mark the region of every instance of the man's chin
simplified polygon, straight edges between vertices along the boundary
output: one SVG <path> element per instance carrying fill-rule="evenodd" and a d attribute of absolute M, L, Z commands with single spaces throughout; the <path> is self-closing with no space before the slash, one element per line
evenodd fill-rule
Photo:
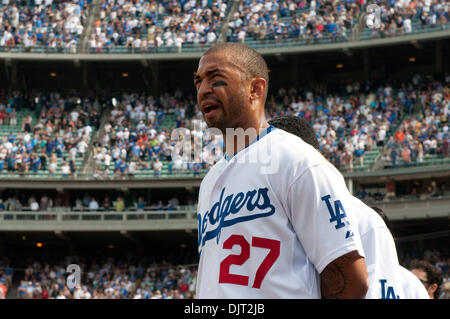
<path fill-rule="evenodd" d="M 219 121 L 217 121 L 205 120 L 206 123 L 209 129 L 215 130 L 219 130 L 223 133 L 221 134 L 225 134 L 226 129 L 226 125 L 225 125 Z"/>

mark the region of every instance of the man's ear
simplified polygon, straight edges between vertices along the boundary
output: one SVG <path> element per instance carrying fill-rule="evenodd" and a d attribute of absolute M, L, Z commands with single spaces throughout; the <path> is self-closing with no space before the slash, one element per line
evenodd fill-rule
<path fill-rule="evenodd" d="M 437 290 L 438 286 L 435 282 L 434 284 L 429 285 L 427 290 L 433 294 L 433 296 L 436 290 Z"/>
<path fill-rule="evenodd" d="M 266 80 L 262 78 L 256 78 L 251 81 L 250 88 L 250 100 L 252 101 L 264 97 L 266 89 L 266 84 L 267 86 Z"/>

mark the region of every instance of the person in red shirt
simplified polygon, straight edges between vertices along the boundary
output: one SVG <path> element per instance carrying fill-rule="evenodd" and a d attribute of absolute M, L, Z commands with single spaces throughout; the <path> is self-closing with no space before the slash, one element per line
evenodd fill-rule
<path fill-rule="evenodd" d="M 395 133 L 395 138 L 397 142 L 402 143 L 404 140 L 405 135 L 403 131 L 404 130 L 400 130 Z"/>
<path fill-rule="evenodd" d="M 42 289 L 41 295 L 41 299 L 48 299 L 49 297 L 49 292 L 46 286 L 43 286 Z"/>
<path fill-rule="evenodd" d="M 2 282 L 0 282 L 0 299 L 6 299 L 7 288 L 5 284 Z"/>

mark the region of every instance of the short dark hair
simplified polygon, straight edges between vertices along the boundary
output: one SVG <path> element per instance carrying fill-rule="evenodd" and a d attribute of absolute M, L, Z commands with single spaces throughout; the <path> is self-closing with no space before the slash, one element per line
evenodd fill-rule
<path fill-rule="evenodd" d="M 392 232 L 391 224 L 389 219 L 382 209 L 378 207 L 374 206 L 371 206 L 371 207 L 374 211 L 378 213 L 378 215 L 382 218 L 386 225 L 388 229 L 390 229 Z"/>
<path fill-rule="evenodd" d="M 233 61 L 246 73 L 247 78 L 258 78 L 256 77 L 264 78 L 266 82 L 266 93 L 269 85 L 269 71 L 265 60 L 260 53 L 259 53 L 254 49 L 242 43 L 226 42 L 222 42 L 214 45 L 205 51 L 203 55 L 214 53 L 220 51 L 225 51 L 231 53 L 233 57 Z"/>
<path fill-rule="evenodd" d="M 311 145 L 318 150 L 319 148 L 319 143 L 314 130 L 307 120 L 301 117 L 295 116 L 281 116 L 269 120 L 269 124 L 278 128 L 286 131 L 299 137 L 307 143 Z"/>
<path fill-rule="evenodd" d="M 424 271 L 427 275 L 427 283 L 430 284 L 437 284 L 437 288 L 435 292 L 434 293 L 434 298 L 437 299 L 439 298 L 442 282 L 443 284 L 443 273 L 441 269 L 424 260 L 413 260 L 410 265 L 410 269 L 419 269 Z"/>

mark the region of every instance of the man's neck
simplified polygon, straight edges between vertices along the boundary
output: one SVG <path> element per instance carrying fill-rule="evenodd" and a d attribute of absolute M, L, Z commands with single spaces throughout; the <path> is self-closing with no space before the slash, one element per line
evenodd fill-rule
<path fill-rule="evenodd" d="M 224 145 L 225 149 L 224 152 L 227 156 L 231 157 L 233 156 L 243 149 L 249 146 L 252 142 L 256 140 L 260 134 L 270 126 L 265 120 L 259 128 L 251 127 L 245 128 L 235 128 L 227 129 L 224 135 Z"/>

